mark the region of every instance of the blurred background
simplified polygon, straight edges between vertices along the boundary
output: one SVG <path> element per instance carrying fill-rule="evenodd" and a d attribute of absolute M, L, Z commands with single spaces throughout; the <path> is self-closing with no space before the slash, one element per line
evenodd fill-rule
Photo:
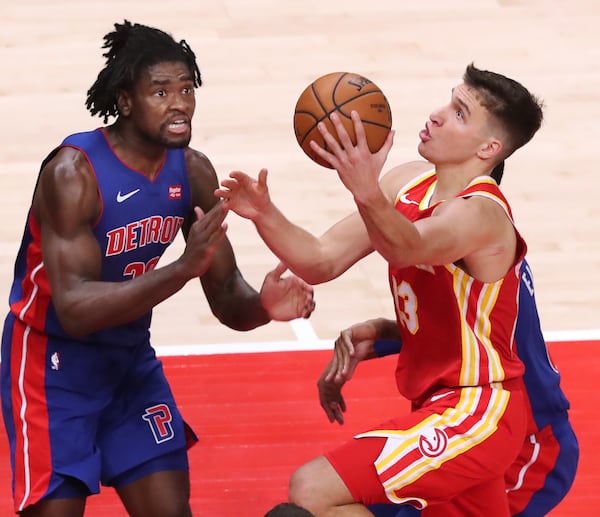
<path fill-rule="evenodd" d="M 294 137 L 292 119 L 295 103 L 302 90 L 318 76 L 337 70 L 363 74 L 381 87 L 391 102 L 396 139 L 387 165 L 417 158 L 418 133 L 432 110 L 446 102 L 468 63 L 514 77 L 546 101 L 546 121 L 534 140 L 508 160 L 502 188 L 512 205 L 517 225 L 529 245 L 528 257 L 534 272 L 542 322 L 547 332 L 599 329 L 600 289 L 600 205 L 596 199 L 599 189 L 598 156 L 600 89 L 600 41 L 598 35 L 600 4 L 594 0 L 453 0 L 431 0 L 424 2 L 347 0 L 287 2 L 271 0 L 182 0 L 172 3 L 150 0 L 56 1 L 28 0 L 2 4 L 3 29 L 0 33 L 0 196 L 0 293 L 7 297 L 14 259 L 41 159 L 68 134 L 101 126 L 102 120 L 91 117 L 84 107 L 86 93 L 104 63 L 101 38 L 123 19 L 155 26 L 189 42 L 197 57 L 205 84 L 198 90 L 192 145 L 210 157 L 221 179 L 237 168 L 255 175 L 261 167 L 267 167 L 273 197 L 288 217 L 316 234 L 353 209 L 353 202 L 334 172 L 316 165 L 303 154 Z M 317 309 L 310 321 L 319 339 L 333 339 L 339 330 L 357 320 L 380 315 L 394 315 L 383 261 L 374 254 L 332 283 L 316 287 Z M 199 286 L 194 282 L 156 309 L 152 336 L 156 345 L 274 341 L 296 339 L 290 324 L 275 323 L 247 334 L 226 329 L 211 315 Z M 259 238 L 252 225 L 231 213 L 229 234 L 243 275 L 257 288 L 276 260 Z M 171 260 L 184 248 L 180 236 L 161 263 Z"/>

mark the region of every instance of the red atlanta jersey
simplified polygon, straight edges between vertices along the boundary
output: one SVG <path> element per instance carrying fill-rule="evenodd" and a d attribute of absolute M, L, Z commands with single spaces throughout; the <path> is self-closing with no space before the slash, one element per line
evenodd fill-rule
<path fill-rule="evenodd" d="M 526 244 L 517 232 L 517 252 L 515 262 L 504 277 L 496 282 L 486 283 L 472 277 L 454 263 L 438 266 L 420 265 L 403 268 L 389 267 L 389 279 L 403 346 L 398 358 L 396 374 L 399 391 L 407 398 L 417 404 L 441 389 L 452 387 L 480 386 L 521 376 L 525 370 L 514 348 L 514 332 L 517 318 L 520 277 L 520 266 L 526 251 Z M 428 218 L 439 203 L 429 206 L 438 180 L 434 169 L 416 177 L 399 191 L 394 207 L 411 221 Z M 483 196 L 500 204 L 512 222 L 510 207 L 495 181 L 490 176 L 482 176 L 474 179 L 457 197 Z"/>

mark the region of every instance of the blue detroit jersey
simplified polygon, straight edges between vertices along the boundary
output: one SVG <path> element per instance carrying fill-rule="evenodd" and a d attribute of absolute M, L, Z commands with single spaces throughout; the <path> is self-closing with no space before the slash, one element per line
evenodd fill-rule
<path fill-rule="evenodd" d="M 518 355 L 525 365 L 524 381 L 531 405 L 534 419 L 539 430 L 556 419 L 557 416 L 565 415 L 570 405 L 564 393 L 560 387 L 560 374 L 551 361 L 541 328 L 535 300 L 532 272 L 527 262 L 523 261 L 521 269 L 521 282 L 519 298 L 519 311 L 515 334 L 515 339 Z"/>
<path fill-rule="evenodd" d="M 114 282 L 128 281 L 156 267 L 158 260 L 174 239 L 191 209 L 191 197 L 183 149 L 168 149 L 162 167 L 152 180 L 140 172 L 130 168 L 115 155 L 102 128 L 90 132 L 78 133 L 67 137 L 61 145 L 76 148 L 85 155 L 96 178 L 103 211 L 93 229 L 102 253 L 101 281 Z M 55 337 L 69 338 L 60 325 L 52 302 L 50 288 L 42 262 L 39 225 L 30 211 L 15 267 L 15 278 L 10 295 L 11 311 L 20 319 L 35 329 Z M 94 333 L 77 341 L 119 346 L 132 346 L 148 340 L 152 311 L 128 324 Z"/>

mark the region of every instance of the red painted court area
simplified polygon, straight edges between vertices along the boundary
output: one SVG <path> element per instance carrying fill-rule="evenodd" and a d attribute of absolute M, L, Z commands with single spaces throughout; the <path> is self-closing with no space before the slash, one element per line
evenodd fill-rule
<path fill-rule="evenodd" d="M 398 396 L 393 377 L 395 361 L 393 357 L 363 363 L 344 390 L 348 407 L 345 426 L 330 424 L 319 406 L 315 382 L 330 356 L 330 351 L 304 351 L 172 357 L 163 357 L 166 371 L 184 416 L 200 437 L 200 441 L 190 452 L 192 488 L 192 509 L 197 517 L 260 517 L 276 503 L 285 500 L 288 477 L 295 467 L 361 430 L 367 425 L 408 410 L 408 404 Z M 581 445 L 580 467 L 573 488 L 561 505 L 552 513 L 552 517 L 577 517 L 595 515 L 600 504 L 599 472 L 594 451 L 600 441 L 600 430 L 597 424 L 595 389 L 600 355 L 600 341 L 554 342 L 549 344 L 550 351 L 561 372 L 563 386 L 572 404 L 571 417 Z M 8 450 L 4 429 L 0 427 L 0 516 L 12 515 Z M 89 499 L 86 517 L 110 517 L 126 515 L 112 490 L 105 489 L 100 495 Z"/>

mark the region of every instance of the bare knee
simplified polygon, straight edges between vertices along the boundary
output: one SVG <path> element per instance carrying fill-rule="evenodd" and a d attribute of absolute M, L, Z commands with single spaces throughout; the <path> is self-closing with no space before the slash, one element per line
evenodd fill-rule
<path fill-rule="evenodd" d="M 300 505 L 305 506 L 309 500 L 314 480 L 314 476 L 311 475 L 313 469 L 311 468 L 310 464 L 304 464 L 295 470 L 292 475 L 289 482 L 289 501 Z"/>
<path fill-rule="evenodd" d="M 289 486 L 289 501 L 299 505 L 318 515 L 333 507 L 352 503 L 353 499 L 349 491 L 333 467 L 325 457 L 321 456 L 299 467 L 291 476 Z"/>

